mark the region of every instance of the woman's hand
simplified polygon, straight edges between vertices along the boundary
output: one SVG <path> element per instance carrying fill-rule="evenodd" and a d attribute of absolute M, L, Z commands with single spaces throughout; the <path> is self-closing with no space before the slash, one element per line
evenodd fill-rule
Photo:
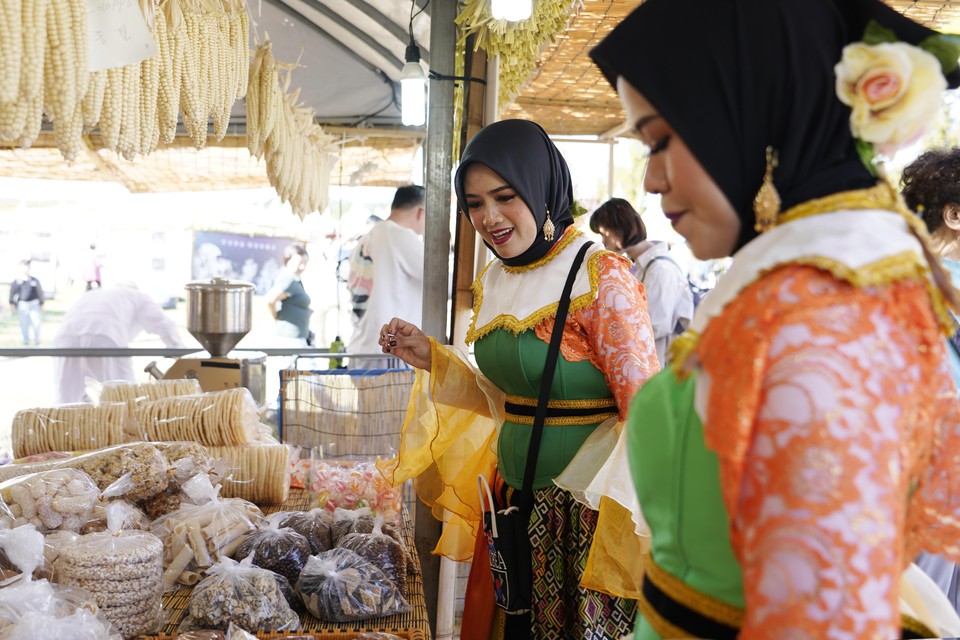
<path fill-rule="evenodd" d="M 398 318 L 393 318 L 381 328 L 379 340 L 383 353 L 396 357 L 413 367 L 430 371 L 432 366 L 430 339 L 416 326 Z"/>

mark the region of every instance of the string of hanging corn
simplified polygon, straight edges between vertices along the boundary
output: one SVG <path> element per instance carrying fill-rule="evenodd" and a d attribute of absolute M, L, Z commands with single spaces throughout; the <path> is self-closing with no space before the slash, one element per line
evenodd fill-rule
<path fill-rule="evenodd" d="M 173 143 L 181 110 L 185 128 L 198 149 L 206 145 L 208 122 L 212 117 L 217 141 L 225 136 L 233 103 L 245 95 L 249 62 L 249 20 L 243 0 L 138 0 L 160 53 L 136 64 L 89 73 L 86 0 L 0 0 L 0 139 L 28 149 L 39 135 L 44 113 L 52 123 L 57 145 L 66 160 L 74 161 L 83 145 L 83 133 L 99 126 L 104 147 L 130 158 L 151 153 L 160 142 Z"/>
<path fill-rule="evenodd" d="M 490 55 L 499 55 L 499 106 L 501 110 L 510 104 L 523 87 L 536 65 L 543 46 L 554 41 L 556 34 L 565 29 L 570 18 L 582 5 L 582 0 L 534 0 L 532 16 L 528 19 L 517 23 L 493 19 L 491 12 L 491 0 L 466 0 L 465 6 L 456 19 L 463 40 L 471 34 L 476 34 L 476 49 L 482 48 Z"/>
<path fill-rule="evenodd" d="M 302 219 L 312 211 L 323 211 L 328 203 L 330 174 L 336 161 L 338 148 L 337 138 L 325 133 L 320 125 L 314 123 L 314 110 L 298 103 L 299 89 L 291 94 L 289 90 L 292 69 L 297 65 L 280 65 L 274 58 L 268 35 L 257 47 L 250 65 L 248 87 L 246 98 L 246 119 L 248 148 L 255 158 L 265 158 L 268 180 L 284 202 L 289 202 L 294 212 Z M 286 69 L 285 80 L 279 73 Z"/>

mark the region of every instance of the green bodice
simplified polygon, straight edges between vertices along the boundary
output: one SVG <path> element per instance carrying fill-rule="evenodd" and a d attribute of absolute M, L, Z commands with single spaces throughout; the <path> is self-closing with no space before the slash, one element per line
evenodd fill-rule
<path fill-rule="evenodd" d="M 703 593 L 729 604 L 742 608 L 744 603 L 741 569 L 730 543 L 727 514 L 721 494 L 718 458 L 705 446 L 702 423 L 694 408 L 695 375 L 679 382 L 669 367 L 644 384 L 632 402 L 628 419 L 628 447 L 631 472 L 645 518 L 652 532 L 651 555 L 661 568 Z M 657 639 L 657 635 L 640 617 L 635 634 L 635 640 Z"/>
<path fill-rule="evenodd" d="M 532 328 L 517 335 L 503 329 L 496 329 L 475 342 L 475 356 L 479 368 L 489 380 L 506 393 L 536 399 L 539 395 L 548 345 L 537 337 Z M 533 488 L 549 487 L 554 478 L 561 473 L 599 423 L 582 425 L 545 426 Z M 609 398 L 611 394 L 602 372 L 589 361 L 569 362 L 560 355 L 550 394 L 551 400 L 571 400 Z M 532 427 L 507 421 L 503 424 L 498 441 L 498 470 L 508 485 L 517 488 L 521 488 Z"/>

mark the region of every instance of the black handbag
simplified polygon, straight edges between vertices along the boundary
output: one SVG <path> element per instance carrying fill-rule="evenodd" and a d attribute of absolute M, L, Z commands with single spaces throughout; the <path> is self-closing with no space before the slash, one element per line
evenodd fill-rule
<path fill-rule="evenodd" d="M 571 267 L 559 303 L 547 355 L 528 451 L 522 488 L 514 493 L 510 506 L 505 499 L 498 502 L 505 507 L 499 509 L 486 478 L 481 475 L 478 479 L 481 509 L 488 503 L 490 509 L 483 512 L 483 528 L 490 560 L 496 606 L 509 614 L 520 615 L 530 612 L 532 601 L 532 565 L 528 526 L 533 504 L 533 485 L 550 392 L 558 358 L 561 339 L 569 306 L 572 287 L 587 250 L 594 243 L 588 242 L 581 247 Z"/>

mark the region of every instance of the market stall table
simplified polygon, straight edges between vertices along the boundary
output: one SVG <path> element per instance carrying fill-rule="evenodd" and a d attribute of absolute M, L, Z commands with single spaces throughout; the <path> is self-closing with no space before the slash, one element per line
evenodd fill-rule
<path fill-rule="evenodd" d="M 258 638 L 268 639 L 294 637 L 305 634 L 311 635 L 318 640 L 350 640 L 363 631 L 379 631 L 394 634 L 406 640 L 431 640 L 431 635 L 422 580 L 420 561 L 417 555 L 413 537 L 413 527 L 405 506 L 402 512 L 404 537 L 414 569 L 407 574 L 407 600 L 411 606 L 411 611 L 404 614 L 344 623 L 338 623 L 321 621 L 305 610 L 299 612 L 303 630 L 278 633 L 255 633 Z M 175 590 L 166 593 L 163 598 L 163 610 L 167 612 L 166 621 L 158 635 L 140 636 L 144 639 L 159 640 L 174 638 L 180 623 L 186 615 L 193 587 L 180 586 Z M 310 493 L 301 489 L 291 489 L 289 499 L 282 504 L 264 508 L 264 515 L 281 511 L 306 511 L 310 509 Z"/>

